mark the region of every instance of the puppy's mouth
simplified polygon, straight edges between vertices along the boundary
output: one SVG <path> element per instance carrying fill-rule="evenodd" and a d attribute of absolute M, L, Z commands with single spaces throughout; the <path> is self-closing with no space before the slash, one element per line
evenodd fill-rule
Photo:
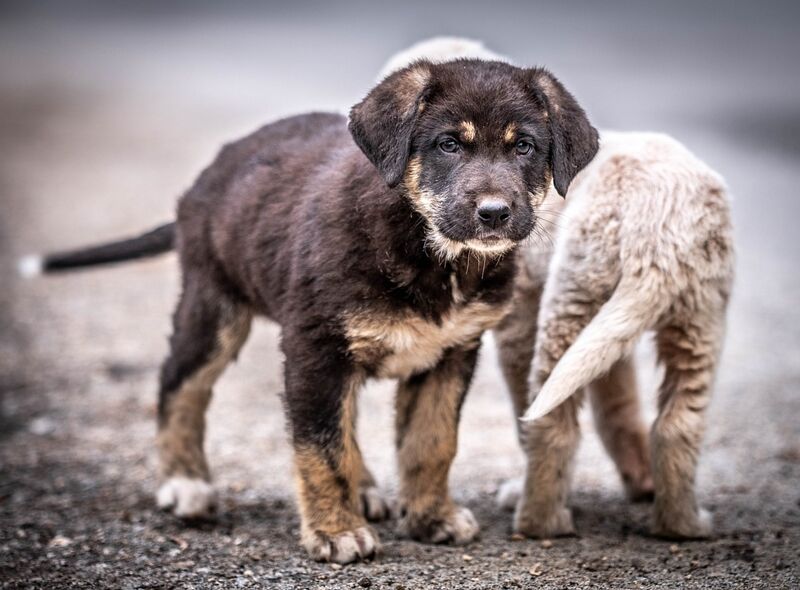
<path fill-rule="evenodd" d="M 430 235 L 430 242 L 438 253 L 449 259 L 454 259 L 463 252 L 468 251 L 484 256 L 495 257 L 504 255 L 518 245 L 519 241 L 510 238 L 498 232 L 488 232 L 471 237 L 455 238 L 447 236 L 435 227 Z"/>
<path fill-rule="evenodd" d="M 500 255 L 510 250 L 516 246 L 517 242 L 502 236 L 494 234 L 483 236 L 477 238 L 469 239 L 464 242 L 467 248 L 476 252 L 491 255 Z"/>

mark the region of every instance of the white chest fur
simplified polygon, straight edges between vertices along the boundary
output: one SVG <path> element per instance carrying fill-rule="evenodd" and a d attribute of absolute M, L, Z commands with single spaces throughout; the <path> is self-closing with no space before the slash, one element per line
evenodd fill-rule
<path fill-rule="evenodd" d="M 431 368 L 437 364 L 446 350 L 450 348 L 475 342 L 484 331 L 495 326 L 509 310 L 509 306 L 490 305 L 482 302 L 474 302 L 455 307 L 438 322 L 429 321 L 415 314 L 409 313 L 398 315 L 378 315 L 371 313 L 351 316 L 346 323 L 351 352 L 357 361 L 375 365 L 377 375 L 381 377 L 406 378 L 414 374 Z"/>

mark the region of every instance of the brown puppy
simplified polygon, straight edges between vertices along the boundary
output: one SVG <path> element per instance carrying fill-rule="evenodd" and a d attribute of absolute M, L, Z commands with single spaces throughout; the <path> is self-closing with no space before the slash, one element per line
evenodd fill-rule
<path fill-rule="evenodd" d="M 514 249 L 535 227 L 535 210 L 552 180 L 563 194 L 574 175 L 590 161 L 597 149 L 596 133 L 571 95 L 544 69 L 519 69 L 505 64 L 466 60 L 438 65 L 420 61 L 388 77 L 351 111 L 349 130 L 344 117 L 328 114 L 303 115 L 272 124 L 225 148 L 180 201 L 177 222 L 140 238 L 72 255 L 47 257 L 42 264 L 46 270 L 133 258 L 177 247 L 183 272 L 183 291 L 175 315 L 170 354 L 162 370 L 159 412 L 159 450 L 164 481 L 158 501 L 186 517 L 204 513 L 212 503 L 210 476 L 203 450 L 204 415 L 213 384 L 244 343 L 253 315 L 264 315 L 280 323 L 285 364 L 285 406 L 292 438 L 303 544 L 313 558 L 344 563 L 373 555 L 379 539 L 366 522 L 363 506 L 374 483 L 362 460 L 354 433 L 356 393 L 366 379 L 373 376 L 398 378 L 397 436 L 400 476 L 401 529 L 414 538 L 431 542 L 468 542 L 479 530 L 470 512 L 451 501 L 447 475 L 455 454 L 459 411 L 472 375 L 482 332 L 494 326 L 508 310 L 515 267 Z"/>

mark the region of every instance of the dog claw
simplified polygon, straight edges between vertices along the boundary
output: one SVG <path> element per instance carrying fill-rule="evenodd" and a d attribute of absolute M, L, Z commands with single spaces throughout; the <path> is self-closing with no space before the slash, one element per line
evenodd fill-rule
<path fill-rule="evenodd" d="M 470 510 L 461 506 L 455 506 L 447 516 L 431 518 L 414 518 L 407 515 L 400 521 L 400 529 L 401 533 L 424 542 L 437 544 L 448 543 L 455 545 L 462 545 L 468 543 L 477 537 L 480 529 L 478 523 Z"/>
<path fill-rule="evenodd" d="M 547 515 L 536 515 L 526 514 L 522 511 L 518 509 L 514 519 L 514 532 L 533 538 L 549 538 L 567 536 L 571 536 L 575 534 L 575 530 L 571 512 L 568 508 L 560 508 Z"/>
<path fill-rule="evenodd" d="M 180 518 L 188 519 L 208 517 L 212 512 L 215 504 L 215 492 L 213 486 L 206 480 L 182 477 L 171 477 L 161 485 L 157 493 L 157 504 L 159 508 L 170 511 Z"/>
<path fill-rule="evenodd" d="M 665 517 L 657 518 L 652 529 L 652 534 L 658 537 L 676 540 L 702 539 L 711 537 L 713 529 L 712 522 L 712 514 L 706 510 L 701 508 L 693 518 L 676 518 L 670 519 Z"/>
<path fill-rule="evenodd" d="M 330 535 L 321 531 L 313 531 L 303 543 L 310 556 L 315 560 L 343 564 L 347 564 L 352 562 L 371 558 L 380 552 L 380 544 L 376 533 L 368 525 L 349 531 L 345 531 L 334 535 Z"/>

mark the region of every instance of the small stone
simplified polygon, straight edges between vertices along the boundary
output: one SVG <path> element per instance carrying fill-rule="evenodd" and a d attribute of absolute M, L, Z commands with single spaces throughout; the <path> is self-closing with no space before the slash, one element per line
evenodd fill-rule
<path fill-rule="evenodd" d="M 360 587 L 364 588 L 368 588 L 372 586 L 372 582 L 370 578 L 366 577 L 359 579 L 357 583 Z"/>
<path fill-rule="evenodd" d="M 335 563 L 331 563 L 330 566 L 333 570 L 341 570 L 343 566 L 341 564 Z"/>
<path fill-rule="evenodd" d="M 473 559 L 473 557 L 467 554 L 463 554 L 462 556 L 462 560 L 465 561 L 472 561 Z"/>
<path fill-rule="evenodd" d="M 530 574 L 534 576 L 538 576 L 542 575 L 543 572 L 541 563 L 537 562 L 529 571 Z"/>
<path fill-rule="evenodd" d="M 53 547 L 66 547 L 72 543 L 72 539 L 61 535 L 57 535 L 52 538 L 48 544 L 48 546 Z"/>
<path fill-rule="evenodd" d="M 195 564 L 195 562 L 191 560 L 186 560 L 182 561 L 179 561 L 174 563 L 172 566 L 175 569 L 188 569 L 192 568 Z"/>
<path fill-rule="evenodd" d="M 181 551 L 185 550 L 189 547 L 189 543 L 184 539 L 178 536 L 169 536 L 169 540 L 176 544 Z"/>
<path fill-rule="evenodd" d="M 28 428 L 29 432 L 38 436 L 45 436 L 53 433 L 56 429 L 56 425 L 54 421 L 47 417 L 42 416 L 34 419 L 29 423 Z"/>
<path fill-rule="evenodd" d="M 545 548 L 546 549 L 550 548 L 554 545 L 552 541 L 548 539 L 545 539 L 541 541 L 541 547 Z"/>
<path fill-rule="evenodd" d="M 511 540 L 514 541 L 521 541 L 525 540 L 525 536 L 518 533 L 515 533 L 511 535 Z"/>
<path fill-rule="evenodd" d="M 680 547 L 676 544 L 672 544 L 669 548 L 670 553 L 675 554 L 679 552 L 680 551 Z"/>

